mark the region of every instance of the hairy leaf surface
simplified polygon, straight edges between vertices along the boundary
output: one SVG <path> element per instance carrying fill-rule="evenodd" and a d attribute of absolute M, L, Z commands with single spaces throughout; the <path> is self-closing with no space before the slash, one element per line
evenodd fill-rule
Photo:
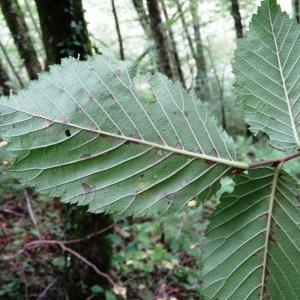
<path fill-rule="evenodd" d="M 300 192 L 298 184 L 288 175 L 272 168 L 262 168 L 249 171 L 249 175 L 241 175 L 236 177 L 236 186 L 234 192 L 223 196 L 220 204 L 212 216 L 204 246 L 204 259 L 203 282 L 204 294 L 210 299 L 299 299 L 300 291 L 299 279 L 300 273 Z"/>
<path fill-rule="evenodd" d="M 236 88 L 236 92 L 239 98 L 243 101 L 247 120 L 253 133 L 261 131 L 268 134 L 272 145 L 280 150 L 291 151 L 300 147 L 300 141 L 299 137 L 300 129 L 300 60 L 299 56 L 300 50 L 300 26 L 285 13 L 281 11 L 275 0 L 264 0 L 259 8 L 257 15 L 254 15 L 250 24 L 249 29 L 244 39 L 242 39 L 236 52 L 234 71 L 237 79 Z"/>
<path fill-rule="evenodd" d="M 103 56 L 98 56 L 85 62 L 69 59 L 64 60 L 61 66 L 50 67 L 50 72 L 41 75 L 38 82 L 31 82 L 27 90 L 21 91 L 19 95 L 8 98 L 2 98 L 0 104 L 2 136 L 9 141 L 8 150 L 20 152 L 19 158 L 11 170 L 24 182 L 36 187 L 37 191 L 53 196 L 61 196 L 63 201 L 87 205 L 92 212 L 114 212 L 122 214 L 141 214 L 174 212 L 181 209 L 195 197 L 205 199 L 216 190 L 220 178 L 227 172 L 229 167 L 224 165 L 238 166 L 233 142 L 224 131 L 219 128 L 214 118 L 209 115 L 205 106 L 198 101 L 193 94 L 183 90 L 178 83 L 173 83 L 161 74 L 141 77 L 136 76 L 135 70 L 125 62 L 113 61 Z"/>

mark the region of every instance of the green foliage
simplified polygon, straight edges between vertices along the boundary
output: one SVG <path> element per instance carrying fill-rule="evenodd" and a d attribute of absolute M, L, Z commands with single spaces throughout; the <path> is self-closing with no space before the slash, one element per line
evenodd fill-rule
<path fill-rule="evenodd" d="M 235 90 L 244 107 L 246 118 L 253 133 L 261 132 L 269 137 L 271 146 L 287 153 L 285 158 L 270 161 L 252 162 L 249 156 L 243 158 L 237 154 L 235 143 L 217 124 L 204 105 L 177 83 L 173 83 L 161 74 L 138 77 L 133 67 L 125 62 L 114 61 L 103 56 L 92 58 L 85 62 L 70 59 L 64 60 L 61 66 L 54 66 L 18 95 L 8 98 L 2 98 L 0 105 L 2 135 L 8 142 L 7 150 L 17 157 L 10 171 L 25 184 L 35 187 L 37 191 L 55 197 L 61 197 L 62 201 L 88 206 L 90 211 L 140 216 L 154 214 L 172 214 L 188 206 L 193 207 L 216 194 L 225 175 L 234 174 L 234 191 L 230 190 L 232 181 L 227 181 L 227 192 L 224 196 L 219 190 L 220 204 L 212 216 L 204 247 L 203 290 L 208 299 L 255 299 L 284 298 L 299 299 L 300 291 L 297 280 L 300 273 L 299 256 L 299 226 L 300 222 L 299 199 L 299 184 L 290 174 L 295 174 L 295 166 L 285 166 L 285 161 L 300 155 L 299 128 L 300 124 L 299 75 L 300 27 L 281 11 L 275 0 L 265 0 L 252 20 L 249 31 L 238 47 L 234 68 L 237 80 Z M 180 258 L 170 255 L 163 243 L 156 242 L 148 254 L 141 248 L 136 251 L 129 247 L 125 272 L 142 268 L 148 274 L 156 271 L 155 265 L 159 263 L 170 269 L 175 268 Z M 271 151 L 262 159 L 269 159 L 283 153 Z M 143 235 L 143 243 L 147 245 L 152 242 L 147 235 Z M 54 264 L 62 268 L 61 261 L 55 260 Z M 121 255 L 117 259 L 121 261 L 126 258 Z M 92 292 L 100 293 L 95 286 Z"/>
<path fill-rule="evenodd" d="M 35 187 L 37 191 L 53 197 L 61 197 L 62 201 L 87 205 L 92 212 L 113 212 L 126 215 L 164 214 L 182 210 L 188 202 L 197 197 L 199 201 L 207 199 L 218 189 L 219 180 L 229 169 L 225 164 L 242 168 L 244 163 L 236 162 L 236 151 L 232 139 L 218 127 L 214 118 L 208 115 L 206 107 L 177 83 L 173 83 L 161 74 L 145 77 L 141 80 L 135 80 L 135 70 L 123 62 L 115 62 L 100 55 L 85 62 L 81 62 L 71 58 L 63 61 L 62 66 L 53 66 L 49 72 L 41 75 L 39 81 L 31 83 L 27 89 L 10 98 L 2 98 L 0 106 L 2 135 L 9 141 L 7 149 L 13 152 L 18 152 L 18 158 L 11 170 L 22 182 Z"/>
<path fill-rule="evenodd" d="M 261 6 L 253 17 L 249 27 L 250 29 L 245 38 L 240 43 L 236 52 L 234 68 L 237 80 L 236 85 L 236 92 L 243 102 L 246 113 L 246 119 L 250 126 L 250 128 L 255 134 L 262 131 L 268 134 L 272 145 L 281 150 L 291 151 L 300 147 L 299 133 L 300 131 L 299 113 L 300 107 L 299 94 L 300 80 L 299 82 L 300 64 L 298 57 L 300 46 L 299 27 L 295 20 L 291 20 L 286 13 L 281 12 L 275 0 L 263 1 Z"/>
<path fill-rule="evenodd" d="M 121 275 L 121 281 L 126 283 L 128 290 L 128 299 L 152 299 L 154 295 L 162 297 L 166 292 L 177 299 L 185 299 L 192 300 L 201 299 L 201 275 L 199 271 L 201 267 L 201 246 L 209 212 L 215 204 L 209 203 L 195 209 L 191 212 L 185 212 L 153 220 L 135 220 L 135 224 L 132 224 L 126 220 L 122 220 L 119 233 L 113 236 L 114 245 L 118 250 L 113 259 L 113 272 Z"/>
<path fill-rule="evenodd" d="M 298 275 L 300 271 L 299 254 L 300 245 L 299 241 L 300 229 L 298 225 L 300 221 L 299 186 L 295 181 L 285 173 L 280 173 L 280 168 L 275 171 L 271 168 L 260 168 L 251 171 L 247 174 L 236 177 L 236 185 L 233 193 L 224 195 L 221 199 L 221 203 L 211 217 L 211 222 L 208 228 L 205 243 L 203 247 L 205 264 L 203 272 L 203 293 L 210 299 L 273 299 L 282 299 L 286 298 L 297 299 L 300 294 L 300 288 L 298 280 Z"/>

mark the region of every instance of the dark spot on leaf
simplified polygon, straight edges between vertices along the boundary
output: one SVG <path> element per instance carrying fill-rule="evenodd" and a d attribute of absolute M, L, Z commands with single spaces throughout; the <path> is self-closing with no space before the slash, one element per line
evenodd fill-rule
<path fill-rule="evenodd" d="M 121 136 L 122 135 L 123 135 L 121 131 L 119 130 L 117 130 L 116 134 Z"/>
<path fill-rule="evenodd" d="M 121 71 L 120 69 L 116 69 L 114 72 L 114 74 L 116 77 L 120 77 Z"/>
<path fill-rule="evenodd" d="M 92 154 L 86 153 L 88 154 L 84 154 L 80 156 L 80 159 L 86 159 L 92 156 L 90 155 Z"/>
<path fill-rule="evenodd" d="M 208 160 L 204 160 L 204 161 L 208 166 L 212 166 L 216 163 L 215 162 Z"/>
<path fill-rule="evenodd" d="M 208 154 L 210 156 L 218 157 L 218 155 L 214 147 Z"/>
<path fill-rule="evenodd" d="M 201 149 L 199 148 L 198 148 L 193 151 L 200 154 L 202 154 L 203 153 Z"/>
<path fill-rule="evenodd" d="M 176 193 L 168 193 L 170 194 L 166 194 L 165 197 L 166 199 L 170 200 L 174 200 L 176 197 Z"/>
<path fill-rule="evenodd" d="M 144 174 L 142 174 L 139 176 L 143 178 L 144 176 Z"/>
<path fill-rule="evenodd" d="M 11 125 L 13 126 L 11 127 L 16 128 L 16 125 L 14 124 Z"/>
<path fill-rule="evenodd" d="M 175 148 L 179 149 L 183 149 L 183 148 L 182 144 L 178 141 L 175 146 Z"/>
<path fill-rule="evenodd" d="M 114 100 L 114 96 L 110 93 L 107 97 L 109 100 Z"/>
<path fill-rule="evenodd" d="M 96 189 L 94 187 L 86 183 L 82 183 L 82 185 L 84 189 L 84 191 L 88 193 L 93 191 Z"/>
<path fill-rule="evenodd" d="M 132 133 L 134 134 L 131 134 L 131 137 L 137 139 L 141 139 L 140 133 L 136 130 Z"/>
<path fill-rule="evenodd" d="M 269 235 L 269 239 L 271 243 L 276 243 L 276 241 L 273 235 L 273 234 L 270 233 Z"/>
<path fill-rule="evenodd" d="M 267 289 L 265 285 L 264 286 L 263 291 L 263 295 L 266 296 L 268 292 L 267 293 Z"/>
<path fill-rule="evenodd" d="M 176 115 L 178 113 L 175 111 L 173 111 L 173 114 Z"/>
<path fill-rule="evenodd" d="M 296 199 L 300 204 L 300 196 L 297 196 Z"/>
<path fill-rule="evenodd" d="M 242 169 L 236 168 L 232 170 L 231 173 L 234 174 L 239 174 L 243 172 L 245 170 Z"/>
<path fill-rule="evenodd" d="M 82 111 L 80 110 L 82 109 L 78 106 L 76 106 L 76 112 Z"/>
<path fill-rule="evenodd" d="M 189 115 L 189 112 L 188 111 L 184 111 L 184 115 L 187 116 Z"/>
<path fill-rule="evenodd" d="M 64 115 L 61 121 L 63 124 L 67 124 L 68 122 L 68 120 Z"/>
<path fill-rule="evenodd" d="M 65 134 L 68 138 L 69 137 L 71 136 L 71 133 L 69 129 L 65 130 Z"/>

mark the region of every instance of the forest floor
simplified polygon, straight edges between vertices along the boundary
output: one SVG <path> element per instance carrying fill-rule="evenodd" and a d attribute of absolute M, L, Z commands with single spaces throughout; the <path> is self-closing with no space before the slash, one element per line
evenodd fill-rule
<path fill-rule="evenodd" d="M 201 282 L 200 278 L 201 268 L 201 245 L 210 214 L 217 200 L 170 217 L 127 219 L 115 220 L 114 227 L 114 233 L 109 236 L 113 243 L 114 250 L 113 255 L 112 269 L 109 275 L 114 281 L 120 283 L 127 291 L 127 300 L 196 300 L 201 299 Z M 33 247 L 27 247 L 28 244 L 40 239 L 47 240 L 64 240 L 64 232 L 62 216 L 62 205 L 58 200 L 39 197 L 28 190 L 24 190 L 18 182 L 9 176 L 6 170 L 9 163 L 4 151 L 0 147 L 0 278 L 0 299 L 54 299 L 58 300 L 65 299 L 64 285 L 60 280 L 65 272 L 67 257 L 62 248 L 57 244 L 40 244 Z M 261 147 L 253 147 L 251 140 L 239 139 L 238 144 L 241 153 L 248 159 L 259 159 L 272 152 L 272 156 L 280 155 L 275 151 Z M 88 296 L 87 299 L 115 300 L 120 298 L 112 291 L 103 291 L 100 285 L 83 286 Z M 299 176 L 300 162 L 288 165 L 289 172 Z M 233 188 L 233 182 L 226 178 L 222 183 L 222 192 Z M 72 243 L 67 246 L 72 249 Z"/>

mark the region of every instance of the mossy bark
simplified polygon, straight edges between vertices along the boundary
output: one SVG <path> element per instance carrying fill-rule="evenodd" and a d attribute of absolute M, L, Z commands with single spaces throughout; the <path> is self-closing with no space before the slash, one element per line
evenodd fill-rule
<path fill-rule="evenodd" d="M 0 0 L 1 9 L 11 33 L 15 44 L 22 59 L 23 59 L 26 70 L 30 79 L 34 79 L 37 77 L 37 73 L 41 71 L 41 65 L 38 59 L 38 56 L 36 52 L 31 38 L 29 32 L 27 25 L 25 21 L 24 16 L 17 0 Z"/>
<path fill-rule="evenodd" d="M 181 65 L 179 54 L 178 52 L 175 38 L 171 23 L 170 22 L 168 11 L 165 2 L 165 0 L 160 0 L 161 5 L 167 26 L 166 25 L 168 35 L 170 42 L 170 50 L 172 55 L 173 61 L 174 70 L 176 74 L 176 79 L 180 80 L 180 81 L 185 88 L 185 81 Z"/>
<path fill-rule="evenodd" d="M 7 70 L 6 70 L 5 66 L 4 66 L 2 61 L 0 59 L 0 95 L 9 95 L 11 90 L 10 81 Z"/>
<path fill-rule="evenodd" d="M 293 0 L 294 12 L 295 18 L 296 16 L 297 23 L 300 23 L 300 0 Z"/>
<path fill-rule="evenodd" d="M 209 98 L 208 79 L 206 62 L 204 53 L 204 49 L 201 35 L 200 24 L 199 14 L 198 10 L 199 6 L 198 0 L 190 0 L 190 9 L 192 17 L 192 22 L 194 31 L 195 49 L 195 59 L 196 63 L 197 71 L 195 82 L 195 91 L 198 97 L 203 101 L 208 100 Z"/>
<path fill-rule="evenodd" d="M 231 0 L 231 14 L 234 20 L 235 29 L 236 33 L 236 35 L 238 39 L 243 37 L 243 28 L 241 15 L 240 13 L 239 0 Z M 295 0 L 298 1 L 300 0 Z"/>
<path fill-rule="evenodd" d="M 58 1 L 44 0 L 35 0 L 40 20 L 40 24 L 42 32 L 43 41 L 47 57 L 47 64 L 60 63 L 61 58 L 72 56 L 77 58 L 79 54 L 81 59 L 86 59 L 88 55 L 92 54 L 90 41 L 84 16 L 83 6 L 81 0 L 62 0 Z"/>
<path fill-rule="evenodd" d="M 174 78 L 172 70 L 171 63 L 170 55 L 168 49 L 168 45 L 166 35 L 163 24 L 159 7 L 158 0 L 147 0 L 147 4 L 150 22 L 150 26 L 157 53 L 157 63 L 159 71 L 163 73 L 170 78 Z"/>

